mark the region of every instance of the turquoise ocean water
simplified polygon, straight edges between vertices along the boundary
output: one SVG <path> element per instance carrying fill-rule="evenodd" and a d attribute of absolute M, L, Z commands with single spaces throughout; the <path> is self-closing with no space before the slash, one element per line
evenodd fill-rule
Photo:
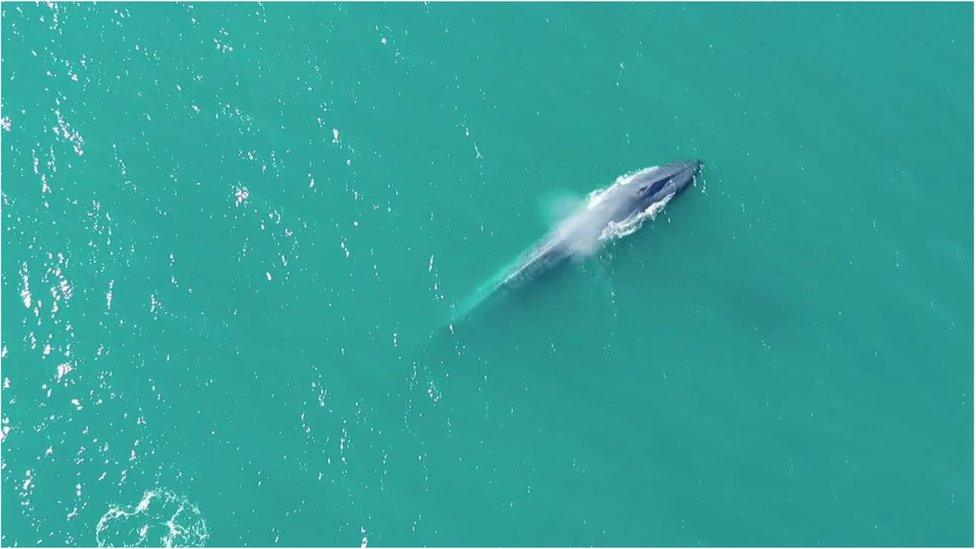
<path fill-rule="evenodd" d="M 628 5 L 2 4 L 2 545 L 715 545 L 972 545 L 973 538 L 973 4 L 656 4 Z M 625 172 L 686 157 L 706 161 L 702 179 L 641 230 L 450 322 L 458 305 L 550 228 L 557 205 L 605 186 Z"/>

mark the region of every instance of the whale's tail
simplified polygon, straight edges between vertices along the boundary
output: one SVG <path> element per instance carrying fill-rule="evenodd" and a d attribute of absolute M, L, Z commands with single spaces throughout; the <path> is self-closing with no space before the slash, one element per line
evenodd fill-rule
<path fill-rule="evenodd" d="M 507 287 L 506 281 L 511 274 L 511 270 L 507 269 L 503 269 L 478 287 L 470 296 L 452 309 L 448 325 L 450 327 L 464 320 L 477 309 L 503 289 Z"/>
<path fill-rule="evenodd" d="M 554 267 L 568 256 L 567 250 L 560 242 L 549 239 L 544 240 L 518 256 L 516 260 L 499 271 L 476 289 L 470 296 L 452 311 L 450 324 L 459 323 L 488 301 L 503 292 L 510 291 L 524 285 Z"/>

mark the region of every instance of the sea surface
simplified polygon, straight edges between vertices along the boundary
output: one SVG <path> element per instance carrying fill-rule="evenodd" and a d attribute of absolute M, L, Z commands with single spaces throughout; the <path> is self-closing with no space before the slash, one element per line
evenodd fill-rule
<path fill-rule="evenodd" d="M 54 4 L 2 4 L 2 545 L 972 545 L 973 537 L 973 4 L 917 4 Z M 477 290 L 547 232 L 569 205 L 634 170 L 691 157 L 706 163 L 700 180 L 639 230 L 516 289 L 483 298 Z"/>

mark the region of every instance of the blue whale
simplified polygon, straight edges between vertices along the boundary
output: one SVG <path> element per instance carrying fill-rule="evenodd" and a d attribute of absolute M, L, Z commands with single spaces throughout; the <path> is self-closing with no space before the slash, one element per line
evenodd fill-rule
<path fill-rule="evenodd" d="M 508 268 L 500 272 L 455 309 L 447 326 L 453 333 L 453 323 L 460 320 L 498 291 L 514 288 L 532 279 L 570 257 L 590 255 L 606 242 L 635 232 L 646 219 L 654 217 L 673 199 L 694 183 L 701 170 L 702 164 L 698 159 L 647 168 L 619 177 L 611 186 L 590 193 L 587 201 Z"/>
<path fill-rule="evenodd" d="M 646 218 L 653 218 L 669 202 L 692 184 L 700 174 L 702 163 L 698 160 L 671 163 L 642 170 L 621 177 L 610 187 L 591 193 L 587 204 L 561 223 L 518 261 L 498 283 L 497 288 L 512 286 L 525 282 L 569 257 L 576 255 L 588 255 L 597 250 L 604 242 L 636 231 Z"/>

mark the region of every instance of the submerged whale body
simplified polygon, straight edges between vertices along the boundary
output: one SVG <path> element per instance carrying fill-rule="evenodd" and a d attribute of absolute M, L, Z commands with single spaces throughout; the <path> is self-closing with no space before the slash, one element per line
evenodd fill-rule
<path fill-rule="evenodd" d="M 527 253 L 501 280 L 497 287 L 512 286 L 526 281 L 573 255 L 587 255 L 595 251 L 606 241 L 630 234 L 639 229 L 644 220 L 656 216 L 671 200 L 694 182 L 701 169 L 701 161 L 676 162 L 644 169 L 621 177 L 611 186 L 591 193 L 586 204 L 560 224 Z"/>

